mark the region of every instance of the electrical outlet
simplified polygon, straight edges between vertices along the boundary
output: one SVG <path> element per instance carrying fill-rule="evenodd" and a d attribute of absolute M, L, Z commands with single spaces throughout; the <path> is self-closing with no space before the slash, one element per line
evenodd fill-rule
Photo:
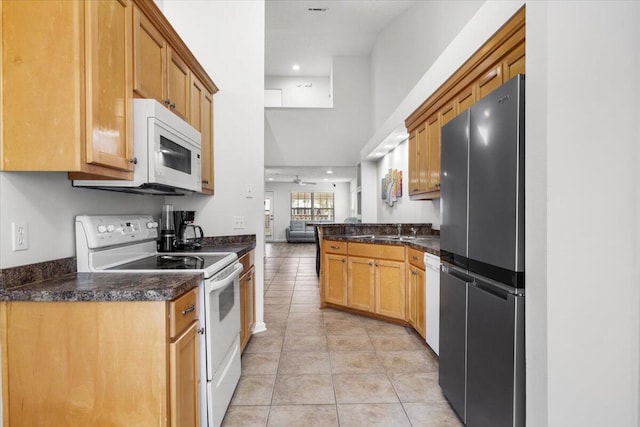
<path fill-rule="evenodd" d="M 12 250 L 15 251 L 28 250 L 28 226 L 26 222 L 12 222 Z"/>
<path fill-rule="evenodd" d="M 246 198 L 253 198 L 253 192 L 252 185 L 250 184 L 248 184 L 246 188 Z"/>
<path fill-rule="evenodd" d="M 243 229 L 245 228 L 244 223 L 244 216 L 234 216 L 233 219 L 233 228 L 236 229 Z"/>

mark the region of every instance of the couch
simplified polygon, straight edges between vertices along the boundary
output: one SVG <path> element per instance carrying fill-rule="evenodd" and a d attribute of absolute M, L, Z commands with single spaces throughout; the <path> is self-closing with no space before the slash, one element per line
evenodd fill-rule
<path fill-rule="evenodd" d="M 290 220 L 290 226 L 286 227 L 285 233 L 287 242 L 292 243 L 298 243 L 302 242 L 307 243 L 311 243 L 315 242 L 314 225 L 307 225 L 306 221 L 302 220 Z"/>

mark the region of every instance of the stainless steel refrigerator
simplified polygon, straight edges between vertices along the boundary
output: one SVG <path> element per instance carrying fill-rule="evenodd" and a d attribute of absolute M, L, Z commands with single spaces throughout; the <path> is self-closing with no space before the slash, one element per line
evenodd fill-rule
<path fill-rule="evenodd" d="M 524 305 L 524 76 L 519 74 L 442 127 L 441 226 L 441 263 L 439 382 L 447 399 L 465 424 L 470 427 L 525 426 Z"/>

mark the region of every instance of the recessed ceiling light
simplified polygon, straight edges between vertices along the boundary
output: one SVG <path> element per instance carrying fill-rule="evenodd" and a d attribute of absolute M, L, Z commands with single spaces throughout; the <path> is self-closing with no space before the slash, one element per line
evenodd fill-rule
<path fill-rule="evenodd" d="M 331 170 L 327 170 L 326 172 L 327 174 L 331 174 L 334 172 Z"/>
<path fill-rule="evenodd" d="M 292 68 L 294 71 L 298 71 L 300 70 L 300 66 L 298 64 L 294 64 L 292 67 Z"/>

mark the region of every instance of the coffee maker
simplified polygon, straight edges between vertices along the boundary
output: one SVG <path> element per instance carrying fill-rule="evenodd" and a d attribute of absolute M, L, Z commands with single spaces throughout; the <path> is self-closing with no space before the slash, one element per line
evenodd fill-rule
<path fill-rule="evenodd" d="M 200 226 L 193 224 L 195 217 L 195 211 L 187 211 L 182 210 L 178 211 L 174 211 L 174 223 L 176 234 L 174 245 L 174 249 L 199 249 L 201 246 L 202 240 L 204 236 L 202 228 Z"/>
<path fill-rule="evenodd" d="M 162 208 L 161 224 L 160 231 L 160 238 L 158 246 L 158 251 L 163 252 L 171 252 L 174 248 L 174 243 L 176 239 L 175 233 L 174 216 L 174 212 L 173 205 L 169 204 L 165 204 Z"/>

